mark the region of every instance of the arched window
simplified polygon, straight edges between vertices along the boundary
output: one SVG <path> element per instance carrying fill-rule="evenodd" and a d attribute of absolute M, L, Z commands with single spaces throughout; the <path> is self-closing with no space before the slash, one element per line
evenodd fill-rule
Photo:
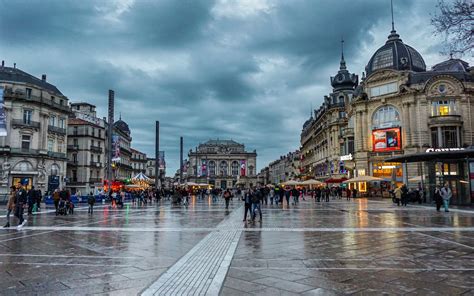
<path fill-rule="evenodd" d="M 50 173 L 52 176 L 56 176 L 59 175 L 60 168 L 57 164 L 53 164 L 51 165 L 51 169 Z"/>
<path fill-rule="evenodd" d="M 33 169 L 33 167 L 30 162 L 26 161 L 22 161 L 18 163 L 17 163 L 14 168 L 13 170 L 15 171 L 19 171 L 23 172 L 32 171 Z"/>
<path fill-rule="evenodd" d="M 378 109 L 373 113 L 372 122 L 372 129 L 379 129 L 384 128 L 397 127 L 401 124 L 399 112 L 398 111 L 395 107 L 391 106 L 383 106 Z"/>
<path fill-rule="evenodd" d="M 216 163 L 213 161 L 209 161 L 209 175 L 211 176 L 215 176 L 216 174 Z"/>
<path fill-rule="evenodd" d="M 238 162 L 237 161 L 233 161 L 231 167 L 232 172 L 232 176 L 238 176 L 239 174 L 239 169 L 240 167 Z"/>
<path fill-rule="evenodd" d="M 219 164 L 220 176 L 227 176 L 228 170 L 228 165 L 226 161 L 221 161 L 220 166 Z"/>

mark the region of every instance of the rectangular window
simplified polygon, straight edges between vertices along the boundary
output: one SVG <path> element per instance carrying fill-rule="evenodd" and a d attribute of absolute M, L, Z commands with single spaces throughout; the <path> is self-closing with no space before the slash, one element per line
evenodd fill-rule
<path fill-rule="evenodd" d="M 61 106 L 64 105 L 64 100 L 60 99 L 60 101 L 59 101 Z"/>
<path fill-rule="evenodd" d="M 73 162 L 76 163 L 77 163 L 77 154 L 73 154 L 72 157 L 73 155 Z"/>
<path fill-rule="evenodd" d="M 73 145 L 76 147 L 80 146 L 78 144 L 78 139 L 73 139 Z"/>
<path fill-rule="evenodd" d="M 32 114 L 32 110 L 24 110 L 23 115 L 23 122 L 26 124 L 31 124 Z"/>
<path fill-rule="evenodd" d="M 74 126 L 73 130 L 73 134 L 76 135 L 78 134 L 78 127 L 76 126 Z"/>
<path fill-rule="evenodd" d="M 395 81 L 394 83 L 390 83 L 370 88 L 370 93 L 371 97 L 381 96 L 386 94 L 393 93 L 397 92 L 397 84 Z"/>
<path fill-rule="evenodd" d="M 460 146 L 458 146 L 457 135 L 457 127 L 441 127 L 441 131 L 443 140 L 443 147 L 441 148 L 455 148 Z"/>
<path fill-rule="evenodd" d="M 51 126 L 55 126 L 56 124 L 56 116 L 53 115 L 49 117 L 49 125 Z"/>
<path fill-rule="evenodd" d="M 24 149 L 29 150 L 30 148 L 31 136 L 29 135 L 22 135 L 22 143 L 21 148 Z"/>
<path fill-rule="evenodd" d="M 59 127 L 64 129 L 65 127 L 65 119 L 64 118 L 60 118 L 58 122 L 59 123 Z"/>
<path fill-rule="evenodd" d="M 31 98 L 32 93 L 32 89 L 30 88 L 26 88 L 26 98 L 29 99 Z"/>
<path fill-rule="evenodd" d="M 51 151 L 52 152 L 54 148 L 54 140 L 52 139 L 48 139 L 48 151 Z"/>
<path fill-rule="evenodd" d="M 440 100 L 438 101 L 433 101 L 432 104 L 432 112 L 431 116 L 440 116 L 455 115 L 456 113 L 456 108 L 455 101 L 453 100 Z"/>
<path fill-rule="evenodd" d="M 63 145 L 64 145 L 62 141 L 58 141 L 57 152 L 62 153 L 63 153 Z"/>

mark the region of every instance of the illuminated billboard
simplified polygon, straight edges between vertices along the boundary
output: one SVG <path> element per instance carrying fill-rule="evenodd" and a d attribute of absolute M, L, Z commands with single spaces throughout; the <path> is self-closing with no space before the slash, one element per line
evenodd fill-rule
<path fill-rule="evenodd" d="M 376 152 L 395 151 L 401 149 L 401 133 L 400 128 L 390 128 L 377 130 L 372 131 L 372 135 L 373 151 Z"/>

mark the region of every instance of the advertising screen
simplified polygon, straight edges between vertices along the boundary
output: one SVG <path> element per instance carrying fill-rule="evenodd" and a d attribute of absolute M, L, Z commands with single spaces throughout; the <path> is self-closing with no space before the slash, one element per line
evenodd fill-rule
<path fill-rule="evenodd" d="M 373 149 L 374 152 L 394 151 L 401 149 L 401 135 L 400 128 L 391 128 L 387 129 L 374 130 L 372 133 Z"/>

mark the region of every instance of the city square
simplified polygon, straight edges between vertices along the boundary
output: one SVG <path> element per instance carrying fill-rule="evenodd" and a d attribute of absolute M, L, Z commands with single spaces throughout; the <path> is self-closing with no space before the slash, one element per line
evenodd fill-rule
<path fill-rule="evenodd" d="M 243 211 L 242 202 L 234 200 L 229 210 L 224 209 L 223 201 L 198 200 L 194 197 L 188 207 L 172 206 L 166 201 L 146 206 L 127 204 L 122 210 L 99 205 L 91 217 L 84 208 L 78 208 L 73 216 L 55 216 L 52 210 L 29 217 L 30 223 L 21 231 L 14 230 L 1 233 L 0 244 L 2 248 L 0 289 L 3 295 L 73 295 L 78 294 L 119 295 L 183 295 L 204 294 L 213 295 L 220 291 L 222 295 L 380 295 L 384 293 L 395 295 L 425 295 L 429 294 L 468 295 L 474 293 L 474 243 L 473 210 L 452 209 L 450 213 L 438 213 L 432 207 L 420 206 L 398 207 L 387 201 L 361 199 L 350 201 L 339 199 L 318 203 L 309 199 L 289 208 L 273 205 L 263 206 L 263 223 L 242 222 Z"/>
<path fill-rule="evenodd" d="M 474 30 L 474 3 L 469 0 L 312 0 L 290 1 L 268 0 L 113 0 L 61 1 L 19 0 L 0 3 L 0 295 L 474 295 Z"/>

